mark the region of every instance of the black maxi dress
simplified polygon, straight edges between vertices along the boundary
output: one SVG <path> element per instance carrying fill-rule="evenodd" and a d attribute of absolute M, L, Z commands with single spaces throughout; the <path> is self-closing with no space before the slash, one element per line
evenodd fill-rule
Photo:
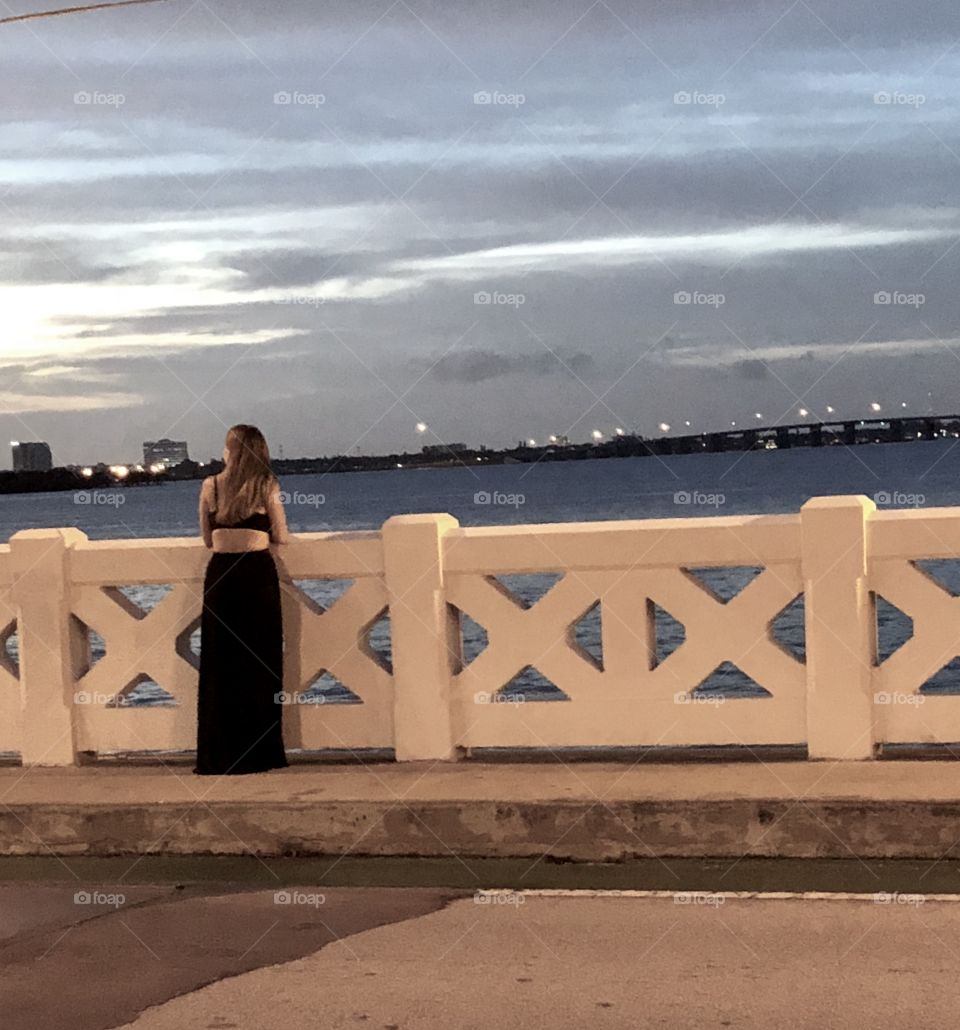
<path fill-rule="evenodd" d="M 283 645 L 279 577 L 272 553 L 268 549 L 238 552 L 214 552 L 208 562 L 204 578 L 198 696 L 197 755 L 195 774 L 227 775 L 259 772 L 287 766 L 282 734 L 282 679 Z M 213 520 L 212 528 L 245 528 L 269 531 L 271 521 L 267 513 L 256 513 L 228 527 Z"/>

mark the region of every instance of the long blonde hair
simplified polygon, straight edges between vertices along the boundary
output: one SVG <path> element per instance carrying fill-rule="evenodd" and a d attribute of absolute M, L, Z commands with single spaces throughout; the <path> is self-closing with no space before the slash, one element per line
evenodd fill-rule
<path fill-rule="evenodd" d="M 280 484 L 271 469 L 269 452 L 266 440 L 261 431 L 255 426 L 247 424 L 236 424 L 227 431 L 226 444 L 230 459 L 221 479 L 222 488 L 218 493 L 217 519 L 221 522 L 232 522 L 242 520 L 250 515 L 259 507 L 266 507 L 272 489 Z"/>

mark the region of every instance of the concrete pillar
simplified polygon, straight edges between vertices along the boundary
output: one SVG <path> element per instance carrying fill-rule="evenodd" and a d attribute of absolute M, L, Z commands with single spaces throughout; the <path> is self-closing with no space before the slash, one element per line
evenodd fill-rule
<path fill-rule="evenodd" d="M 814 497 L 801 507 L 801 561 L 804 590 L 807 682 L 807 736 L 810 759 L 867 759 L 873 757 L 874 734 L 872 676 L 876 650 L 875 617 L 867 579 L 867 520 L 876 505 L 865 496 Z"/>
<path fill-rule="evenodd" d="M 24 765 L 73 765 L 77 755 L 74 699 L 76 663 L 80 648 L 77 628 L 70 615 L 69 551 L 77 543 L 88 539 L 78 528 L 24 530 L 13 534 L 9 540 L 13 576 L 11 595 L 17 614 L 22 722 L 22 760 Z"/>
<path fill-rule="evenodd" d="M 458 665 L 460 647 L 457 620 L 447 605 L 444 588 L 443 537 L 460 526 L 457 520 L 446 514 L 392 516 L 384 523 L 382 533 L 386 587 L 389 599 L 395 700 L 393 711 L 396 760 L 456 759 L 452 686 L 452 677 Z"/>

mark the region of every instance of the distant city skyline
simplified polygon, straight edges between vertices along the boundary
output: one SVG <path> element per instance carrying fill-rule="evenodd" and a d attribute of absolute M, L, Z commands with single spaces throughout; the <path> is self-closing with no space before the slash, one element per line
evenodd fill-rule
<path fill-rule="evenodd" d="M 752 420 L 732 420 L 725 426 L 704 427 L 687 420 L 659 424 L 657 433 L 646 435 L 636 430 L 617 427 L 608 432 L 596 428 L 584 439 L 571 438 L 565 434 L 546 434 L 539 439 L 520 437 L 498 448 L 485 442 L 469 443 L 454 441 L 422 443 L 380 452 L 366 451 L 356 447 L 350 452 L 325 452 L 285 455 L 292 460 L 360 456 L 380 456 L 392 453 L 424 454 L 438 457 L 465 451 L 502 451 L 517 448 L 552 448 L 611 442 L 619 438 L 630 437 L 650 440 L 736 435 L 746 432 L 771 433 L 774 429 L 827 425 L 839 426 L 904 423 L 910 426 L 915 421 L 929 427 L 932 421 L 960 417 L 960 412 L 940 412 L 912 410 L 906 402 L 886 407 L 878 401 L 872 401 L 868 415 L 856 416 L 841 413 L 832 405 L 825 405 L 825 416 L 817 419 L 809 409 L 801 407 L 793 419 L 784 418 L 775 423 L 767 423 L 762 412 L 755 412 Z M 116 468 L 125 465 L 157 471 L 162 466 L 169 467 L 183 461 L 205 464 L 221 460 L 221 453 L 215 453 L 205 457 L 191 457 L 189 442 L 162 438 L 156 441 L 142 441 L 142 461 L 122 456 L 108 460 L 100 457 L 62 463 L 54 458 L 46 441 L 9 441 L 15 467 L 18 450 L 43 447 L 54 465 L 89 468 L 99 466 Z M 282 441 L 271 449 L 271 458 L 284 460 L 284 449 Z M 422 422 L 415 427 L 421 441 L 430 428 Z M 947 433 L 945 429 L 934 434 L 957 437 L 957 432 Z M 929 438 L 926 433 L 917 431 L 916 437 Z"/>
<path fill-rule="evenodd" d="M 186 439 L 198 461 L 220 454 L 228 425 L 252 421 L 264 430 L 274 455 L 384 453 L 461 440 L 497 448 L 554 434 L 581 440 L 622 429 L 653 437 L 686 421 L 715 432 L 762 414 L 772 424 L 824 417 L 870 418 L 872 405 L 952 413 L 960 349 L 960 241 L 957 11 L 943 0 L 923 4 L 923 17 L 891 0 L 871 5 L 700 0 L 679 6 L 534 0 L 525 6 L 406 0 L 328 4 L 172 1 L 1 26 L 0 79 L 6 107 L 0 168 L 1 421 L 8 440 L 47 440 L 57 464 L 135 459 L 145 439 Z"/>

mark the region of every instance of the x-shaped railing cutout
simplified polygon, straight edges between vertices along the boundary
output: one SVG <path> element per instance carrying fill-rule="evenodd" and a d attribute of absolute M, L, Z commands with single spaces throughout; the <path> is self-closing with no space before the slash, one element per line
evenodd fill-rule
<path fill-rule="evenodd" d="M 871 589 L 913 620 L 913 636 L 877 667 L 876 678 L 877 690 L 914 693 L 953 658 L 960 654 L 960 597 L 954 597 L 933 577 L 909 561 L 876 561 L 872 570 Z"/>
<path fill-rule="evenodd" d="M 77 589 L 72 608 L 74 614 L 86 625 L 97 632 L 104 641 L 105 655 L 91 667 L 79 681 L 82 690 L 104 696 L 120 696 L 145 674 L 181 703 L 196 686 L 197 669 L 175 645 L 175 641 L 200 618 L 201 600 L 194 585 L 179 583 L 147 614 L 117 588 L 87 586 Z"/>
<path fill-rule="evenodd" d="M 526 666 L 533 666 L 574 700 L 600 694 L 612 683 L 642 682 L 646 698 L 694 689 L 727 660 L 778 697 L 803 693 L 805 686 L 803 663 L 770 636 L 770 624 L 803 590 L 798 566 L 785 565 L 763 571 L 726 604 L 689 572 L 676 568 L 567 574 L 533 605 L 526 609 L 495 577 L 469 574 L 448 577 L 448 601 L 487 630 L 488 646 L 457 676 L 457 684 L 474 690 L 497 691 Z M 648 603 L 650 599 L 685 626 L 685 642 L 658 666 Z M 602 607 L 603 671 L 598 670 L 574 639 L 574 627 L 599 599 Z"/>
<path fill-rule="evenodd" d="M 305 690 L 324 672 L 328 672 L 356 694 L 361 700 L 369 703 L 376 697 L 386 698 L 393 680 L 369 644 L 368 633 L 387 609 L 387 595 L 383 581 L 375 576 L 357 580 L 325 610 L 295 585 L 284 583 L 283 592 L 290 599 L 284 606 L 284 629 L 286 640 L 299 640 L 299 653 L 287 651 L 285 666 L 286 681 L 296 693 Z"/>
<path fill-rule="evenodd" d="M 554 584 L 544 595 L 529 607 L 525 607 L 501 582 L 491 576 L 455 575 L 447 579 L 447 600 L 487 630 L 488 645 L 456 678 L 457 686 L 467 686 L 471 690 L 496 690 L 509 682 L 524 668 L 531 665 L 574 700 L 578 691 L 600 685 L 600 670 L 575 640 L 574 627 L 597 602 L 597 591 L 590 579 L 567 575 Z"/>
<path fill-rule="evenodd" d="M 657 691 L 666 694 L 693 690 L 725 662 L 730 662 L 775 697 L 805 690 L 804 665 L 770 635 L 770 626 L 777 616 L 802 593 L 802 584 L 798 567 L 785 566 L 765 569 L 728 601 L 721 600 L 697 577 L 683 569 L 659 569 L 636 573 L 648 596 L 685 627 L 685 641 L 660 664 L 652 663 L 651 681 L 657 684 Z"/>
<path fill-rule="evenodd" d="M 0 750 L 18 750 L 20 737 L 21 703 L 20 686 L 16 669 L 6 650 L 7 641 L 16 628 L 16 613 L 12 606 L 9 591 L 0 590 Z"/>

